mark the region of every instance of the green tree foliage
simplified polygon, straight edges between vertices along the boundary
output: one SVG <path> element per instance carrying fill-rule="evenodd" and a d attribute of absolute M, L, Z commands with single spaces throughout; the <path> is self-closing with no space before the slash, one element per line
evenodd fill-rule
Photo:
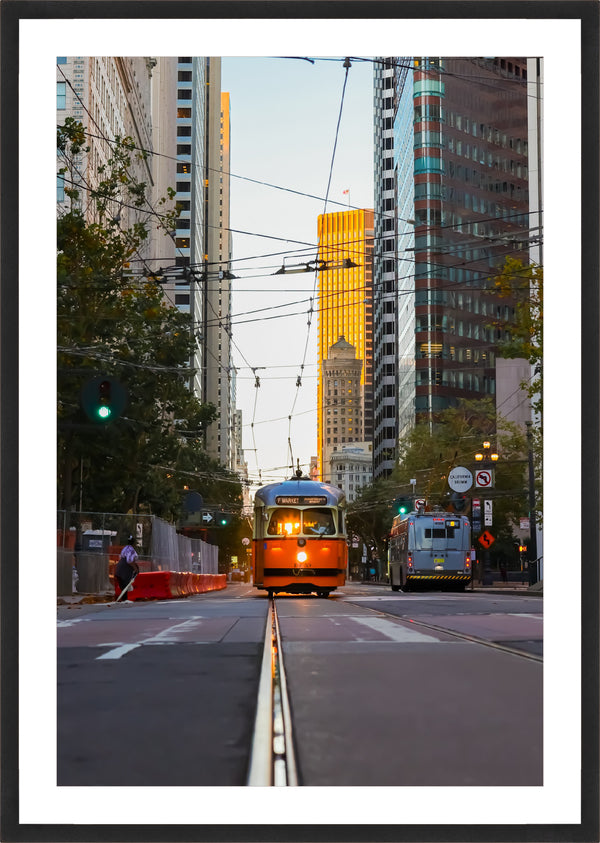
<path fill-rule="evenodd" d="M 522 383 L 521 387 L 529 397 L 536 421 L 532 429 L 532 441 L 536 488 L 536 504 L 538 523 L 542 518 L 543 486 L 542 476 L 543 462 L 543 268 L 536 264 L 525 265 L 518 259 L 506 258 L 505 263 L 498 274 L 493 278 L 494 288 L 499 298 L 514 300 L 514 316 L 509 320 L 497 320 L 493 326 L 508 332 L 509 338 L 499 343 L 498 353 L 505 358 L 525 358 L 532 366 L 532 378 Z"/>
<path fill-rule="evenodd" d="M 59 506 L 69 509 L 80 500 L 87 511 L 148 511 L 171 520 L 179 515 L 185 478 L 191 473 L 199 477 L 195 484 L 201 493 L 216 487 L 219 477 L 231 480 L 227 472 L 206 454 L 203 444 L 206 428 L 217 416 L 213 405 L 202 405 L 187 388 L 190 376 L 189 361 L 194 346 L 190 317 L 165 302 L 160 285 L 153 278 L 127 275 L 127 263 L 136 258 L 157 216 L 146 200 L 145 186 L 131 175 L 133 144 L 130 139 L 117 140 L 100 184 L 83 197 L 81 189 L 73 186 L 77 179 L 72 156 L 85 149 L 84 127 L 69 118 L 58 131 L 58 147 L 64 161 L 65 190 L 72 207 L 57 220 L 58 446 Z M 120 417 L 106 424 L 90 422 L 81 407 L 81 386 L 97 375 L 116 377 L 127 390 L 128 402 Z M 239 483 L 224 482 L 215 492 L 222 502 L 238 506 L 242 496 Z M 119 207 L 139 208 L 128 227 L 122 227 Z M 159 224 L 169 233 L 178 213 L 172 210 L 160 215 Z M 93 220 L 81 208 L 93 200 Z"/>
<path fill-rule="evenodd" d="M 494 528 L 512 537 L 511 525 L 527 512 L 525 489 L 525 437 L 516 425 L 503 421 L 500 434 L 496 434 L 496 412 L 491 398 L 478 401 L 462 401 L 458 407 L 445 410 L 439 413 L 432 428 L 427 424 L 417 424 L 399 444 L 399 462 L 390 477 L 378 479 L 371 485 L 364 488 L 357 500 L 348 507 L 348 527 L 371 546 L 376 546 L 381 559 L 385 557 L 385 544 L 394 517 L 393 502 L 396 497 L 412 495 L 413 487 L 410 481 L 416 479 L 416 496 L 427 500 L 429 506 L 452 510 L 452 493 L 448 485 L 448 475 L 455 466 L 464 466 L 474 471 L 477 464 L 473 455 L 481 450 L 482 442 L 488 439 L 501 456 L 494 466 L 495 482 L 493 492 L 477 494 L 476 490 L 469 491 L 465 514 L 470 515 L 470 500 L 472 496 L 494 498 Z"/>

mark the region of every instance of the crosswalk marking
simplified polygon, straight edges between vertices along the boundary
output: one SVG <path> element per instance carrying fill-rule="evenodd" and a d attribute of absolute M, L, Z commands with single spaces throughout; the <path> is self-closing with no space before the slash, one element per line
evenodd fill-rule
<path fill-rule="evenodd" d="M 360 617 L 352 617 L 351 620 L 368 627 L 384 635 L 395 642 L 404 643 L 431 642 L 439 643 L 439 639 L 393 622 L 382 618 Z"/>

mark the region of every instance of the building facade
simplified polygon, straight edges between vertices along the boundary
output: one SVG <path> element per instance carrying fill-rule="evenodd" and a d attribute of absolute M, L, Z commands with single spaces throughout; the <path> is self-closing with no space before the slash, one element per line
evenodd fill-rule
<path fill-rule="evenodd" d="M 373 212 L 370 208 L 322 215 L 318 218 L 318 260 L 323 262 L 319 275 L 318 323 L 318 355 L 319 373 L 317 391 L 317 432 L 319 470 L 324 477 L 328 470 L 328 460 L 323 451 L 339 434 L 327 433 L 327 410 L 332 410 L 327 401 L 327 390 L 325 386 L 326 368 L 325 364 L 333 346 L 334 354 L 338 354 L 340 338 L 353 347 L 353 352 L 361 365 L 360 385 L 361 389 L 361 439 L 370 439 L 372 435 L 372 370 L 373 348 L 372 309 L 373 282 L 372 271 L 373 243 Z"/>
<path fill-rule="evenodd" d="M 235 381 L 231 356 L 231 282 L 230 263 L 232 254 L 231 235 L 229 228 L 229 203 L 230 118 L 229 95 L 221 92 L 221 59 L 217 57 L 178 57 L 177 90 L 177 201 L 181 209 L 176 234 L 176 267 L 178 278 L 175 305 L 192 315 L 196 340 L 196 346 L 191 362 L 191 388 L 200 401 L 213 403 L 217 410 L 217 419 L 206 431 L 206 447 L 209 455 L 231 470 L 235 470 Z"/>
<path fill-rule="evenodd" d="M 321 378 L 323 393 L 323 429 L 322 440 L 319 444 L 321 470 L 321 479 L 325 482 L 332 482 L 331 469 L 331 460 L 333 453 L 346 444 L 364 440 L 364 390 L 362 374 L 364 361 L 356 356 L 356 348 L 342 336 L 330 348 L 326 359 L 321 362 Z"/>
<path fill-rule="evenodd" d="M 56 74 L 57 96 L 57 125 L 63 125 L 68 116 L 83 124 L 86 132 L 86 145 L 89 149 L 82 148 L 64 174 L 59 172 L 67 163 L 60 152 L 57 157 L 57 211 L 59 215 L 72 208 L 72 200 L 65 192 L 65 188 L 76 188 L 80 194 L 74 205 L 81 209 L 90 222 L 97 219 L 96 203 L 91 200 L 91 191 L 97 188 L 103 176 L 102 169 L 106 167 L 113 154 L 116 138 L 131 138 L 137 150 L 151 153 L 153 149 L 152 124 L 152 78 L 157 59 L 149 57 L 103 57 L 57 56 Z M 130 228 L 137 222 L 144 221 L 153 215 L 155 176 L 152 155 L 133 155 L 127 171 L 134 180 L 147 185 L 146 201 L 137 211 L 124 196 L 115 200 L 109 210 L 122 229 Z M 131 260 L 132 274 L 141 274 L 151 269 L 148 263 L 155 253 L 157 237 L 154 226 L 150 226 L 150 235 Z"/>
<path fill-rule="evenodd" d="M 342 489 L 345 493 L 348 503 L 354 502 L 363 487 L 369 485 L 372 481 L 372 443 L 358 441 L 350 444 L 343 444 L 333 452 L 330 458 L 330 482 Z"/>
<path fill-rule="evenodd" d="M 375 76 L 376 217 L 384 227 L 392 213 L 397 254 L 391 254 L 382 231 L 382 251 L 376 251 L 374 329 L 376 339 L 374 473 L 376 477 L 390 472 L 390 443 L 396 443 L 417 420 L 434 426 L 436 414 L 463 399 L 496 397 L 496 350 L 512 314 L 512 301 L 491 295 L 489 279 L 510 255 L 528 262 L 529 229 L 526 59 L 489 58 L 392 57 L 378 60 Z M 383 335 L 387 302 L 381 290 L 391 293 L 397 308 L 395 332 Z M 385 405 L 386 387 L 397 390 L 395 413 Z M 390 353 L 385 361 L 377 356 L 382 348 Z"/>

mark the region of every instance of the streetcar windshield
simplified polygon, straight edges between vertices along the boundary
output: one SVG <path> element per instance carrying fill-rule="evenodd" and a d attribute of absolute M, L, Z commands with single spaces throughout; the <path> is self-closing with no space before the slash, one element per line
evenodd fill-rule
<path fill-rule="evenodd" d="M 282 508 L 272 511 L 266 534 L 273 536 L 294 536 L 303 533 L 309 536 L 328 536 L 336 534 L 336 527 L 332 511 L 327 509 L 311 509 L 303 511 L 291 508 Z"/>
<path fill-rule="evenodd" d="M 274 536 L 299 535 L 301 530 L 301 511 L 297 509 L 287 508 L 283 508 L 272 511 L 267 533 Z"/>
<path fill-rule="evenodd" d="M 303 532 L 307 535 L 316 535 L 320 536 L 327 535 L 334 535 L 336 531 L 332 511 L 325 509 L 312 509 L 303 511 Z"/>

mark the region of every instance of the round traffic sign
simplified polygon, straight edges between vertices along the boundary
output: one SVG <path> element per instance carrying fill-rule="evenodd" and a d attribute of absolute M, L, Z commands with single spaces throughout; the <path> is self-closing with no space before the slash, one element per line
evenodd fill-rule
<path fill-rule="evenodd" d="M 487 470 L 480 470 L 476 472 L 475 478 L 476 486 L 482 488 L 491 487 L 492 483 L 492 475 L 491 471 Z"/>
<path fill-rule="evenodd" d="M 458 466 L 451 470 L 448 476 L 448 485 L 453 491 L 462 492 L 469 490 L 472 486 L 473 482 L 473 475 L 467 468 Z"/>

